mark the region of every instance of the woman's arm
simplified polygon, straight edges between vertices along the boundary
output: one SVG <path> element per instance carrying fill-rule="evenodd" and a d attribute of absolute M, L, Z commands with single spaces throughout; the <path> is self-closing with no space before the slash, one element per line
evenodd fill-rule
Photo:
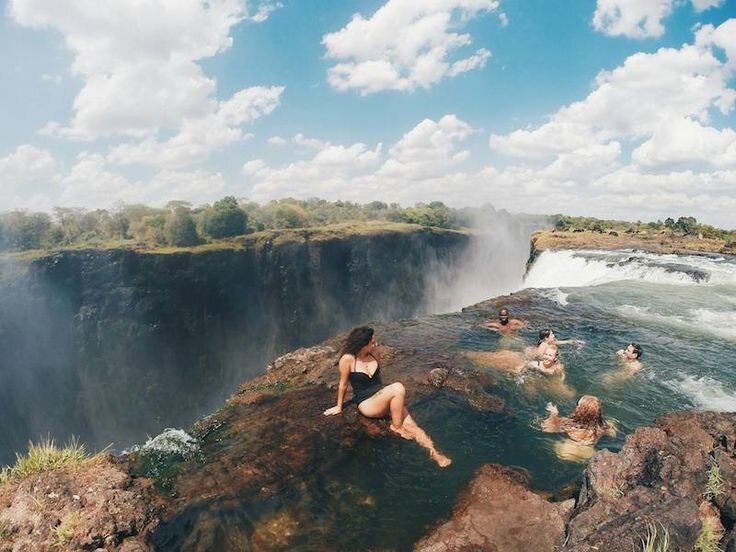
<path fill-rule="evenodd" d="M 549 414 L 547 418 L 541 422 L 541 428 L 543 432 L 547 432 L 554 433 L 562 431 L 561 427 L 561 423 L 564 418 L 559 416 L 558 410 L 556 406 L 551 403 L 547 403 L 546 409 Z"/>
<path fill-rule="evenodd" d="M 576 339 L 570 339 L 568 340 L 557 340 L 556 343 L 557 345 L 566 344 L 574 344 L 578 346 L 579 347 L 581 347 L 585 345 L 585 341 L 584 340 Z"/>
<path fill-rule="evenodd" d="M 339 380 L 337 396 L 337 405 L 324 411 L 322 415 L 333 415 L 341 413 L 346 392 L 348 383 L 348 378 L 353 360 L 352 355 L 343 355 L 339 363 L 340 380 Z"/>

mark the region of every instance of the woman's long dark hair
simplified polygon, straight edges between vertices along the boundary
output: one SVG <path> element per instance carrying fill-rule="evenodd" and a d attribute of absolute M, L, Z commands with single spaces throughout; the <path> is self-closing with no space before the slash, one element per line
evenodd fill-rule
<path fill-rule="evenodd" d="M 539 334 L 538 345 L 539 345 L 547 339 L 552 332 L 552 330 L 550 329 L 542 329 L 544 330 L 540 330 Z"/>
<path fill-rule="evenodd" d="M 350 354 L 354 356 L 364 347 L 370 343 L 374 334 L 374 329 L 367 326 L 360 326 L 355 328 L 349 333 L 344 342 L 339 355 Z"/>

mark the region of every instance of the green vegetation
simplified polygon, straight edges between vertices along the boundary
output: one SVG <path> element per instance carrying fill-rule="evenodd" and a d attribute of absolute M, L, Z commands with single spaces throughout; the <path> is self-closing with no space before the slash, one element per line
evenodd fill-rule
<path fill-rule="evenodd" d="M 483 217 L 495 212 L 491 206 L 475 208 L 451 209 L 439 201 L 407 208 L 377 201 L 366 204 L 339 201 L 331 202 L 319 199 L 298 200 L 290 198 L 272 201 L 264 205 L 245 201 L 229 196 L 211 204 L 195 207 L 185 201 L 171 201 L 162 209 L 138 204 L 130 205 L 119 204 L 112 210 L 88 210 L 80 208 L 55 208 L 52 215 L 19 210 L 0 214 L 0 252 L 85 247 L 105 248 L 129 246 L 157 249 L 164 247 L 190 247 L 265 230 L 280 230 L 314 228 L 341 223 L 364 223 L 370 221 L 416 224 L 424 226 L 457 229 L 471 226 L 475 217 Z"/>
<path fill-rule="evenodd" d="M 0 521 L 0 541 L 7 539 L 10 536 L 10 532 L 5 523 L 6 522 Z"/>
<path fill-rule="evenodd" d="M 29 449 L 25 455 L 17 454 L 15 466 L 3 468 L 0 472 L 0 484 L 16 480 L 21 480 L 36 474 L 56 469 L 74 467 L 80 465 L 89 458 L 84 446 L 74 439 L 62 447 L 57 447 L 53 439 L 47 438 L 37 444 L 29 443 Z"/>
<path fill-rule="evenodd" d="M 67 546 L 75 536 L 76 530 L 82 519 L 80 512 L 70 512 L 59 525 L 54 528 L 54 533 L 53 546 L 59 548 L 66 548 Z"/>
<path fill-rule="evenodd" d="M 710 500 L 724 493 L 724 482 L 718 460 L 712 459 L 711 465 L 708 471 L 707 476 L 705 490 L 705 498 Z"/>
<path fill-rule="evenodd" d="M 652 522 L 647 522 L 647 533 L 645 537 L 641 539 L 641 543 L 642 547 L 641 552 L 669 552 L 671 547 L 669 532 L 664 526 L 660 524 L 661 532 L 658 529 L 656 524 Z"/>
<path fill-rule="evenodd" d="M 604 486 L 599 489 L 597 494 L 602 497 L 608 497 L 616 499 L 623 497 L 624 493 L 622 489 L 618 486 Z"/>
<path fill-rule="evenodd" d="M 712 523 L 704 523 L 700 533 L 693 548 L 693 552 L 721 552 L 721 549 L 718 545 L 721 539 L 722 534 L 716 530 Z"/>
<path fill-rule="evenodd" d="M 691 236 L 709 239 L 717 239 L 727 241 L 727 247 L 736 246 L 736 230 L 729 230 L 719 229 L 709 225 L 698 223 L 694 217 L 680 217 L 676 220 L 668 218 L 664 221 L 660 221 L 644 223 L 640 221 L 634 223 L 630 222 L 613 220 L 604 220 L 588 217 L 574 217 L 558 214 L 552 217 L 553 224 L 555 229 L 565 231 L 588 231 L 602 233 L 624 233 L 628 234 L 649 233 L 665 233 L 671 235 Z"/>

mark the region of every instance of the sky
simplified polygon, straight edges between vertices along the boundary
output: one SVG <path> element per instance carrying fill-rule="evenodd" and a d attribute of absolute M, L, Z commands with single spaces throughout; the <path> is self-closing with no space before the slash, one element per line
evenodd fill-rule
<path fill-rule="evenodd" d="M 0 0 L 0 209 L 52 210 L 53 206 L 107 208 L 123 202 L 158 206 L 176 198 L 197 205 L 229 195 L 262 203 L 285 197 L 397 202 L 404 206 L 439 200 L 453 207 L 491 205 L 514 212 L 579 215 L 647 221 L 687 215 L 723 228 L 736 228 L 736 0 L 80 0 Z"/>

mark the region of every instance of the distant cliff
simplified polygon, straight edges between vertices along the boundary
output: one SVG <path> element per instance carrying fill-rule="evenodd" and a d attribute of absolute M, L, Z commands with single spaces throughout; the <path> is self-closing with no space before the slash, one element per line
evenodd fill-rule
<path fill-rule="evenodd" d="M 540 253 L 545 250 L 572 249 L 593 249 L 602 250 L 625 249 L 635 249 L 662 254 L 719 254 L 736 255 L 736 246 L 721 239 L 700 238 L 696 236 L 685 236 L 673 234 L 668 231 L 656 231 L 616 232 L 618 231 L 599 232 L 575 230 L 574 231 L 546 230 L 536 232 L 532 235 L 530 255 L 527 267 L 529 267 Z"/>
<path fill-rule="evenodd" d="M 260 373 L 271 358 L 290 349 L 317 342 L 360 321 L 409 317 L 423 313 L 425 274 L 436 269 L 453 270 L 470 242 L 467 233 L 394 224 L 365 224 L 255 234 L 223 244 L 190 249 L 143 252 L 124 249 L 64 251 L 29 260 L 0 260 L 0 420 L 0 461 L 6 462 L 31 439 L 48 433 L 60 439 L 74 433 L 93 446 L 129 444 L 170 425 L 186 426 L 218 405 L 241 382 Z"/>

